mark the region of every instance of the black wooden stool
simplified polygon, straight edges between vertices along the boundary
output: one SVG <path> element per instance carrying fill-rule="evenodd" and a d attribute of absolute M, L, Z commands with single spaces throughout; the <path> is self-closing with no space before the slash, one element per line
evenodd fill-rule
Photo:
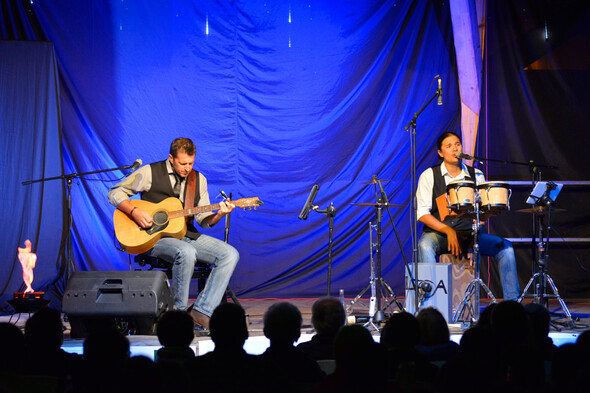
<path fill-rule="evenodd" d="M 160 258 L 146 255 L 147 254 L 139 254 L 134 257 L 135 262 L 142 266 L 149 266 L 148 270 L 158 269 L 160 270 L 164 270 L 169 280 L 172 279 L 172 272 L 173 264 L 166 261 Z M 199 294 L 204 288 L 211 271 L 210 265 L 203 263 L 196 262 L 192 278 L 198 280 L 198 288 Z"/>
<path fill-rule="evenodd" d="M 135 262 L 143 267 L 147 265 L 149 266 L 148 270 L 158 269 L 163 270 L 169 279 L 172 279 L 172 264 L 160 258 L 146 255 L 147 254 L 139 254 L 134 257 Z M 193 272 L 192 279 L 198 279 L 198 292 L 200 293 L 204 288 L 207 280 L 211 272 L 211 268 L 210 265 L 197 261 Z M 234 303 L 241 305 L 234 292 L 228 286 L 226 289 L 226 295 L 230 296 Z M 226 302 L 226 298 L 224 295 L 222 302 Z"/>

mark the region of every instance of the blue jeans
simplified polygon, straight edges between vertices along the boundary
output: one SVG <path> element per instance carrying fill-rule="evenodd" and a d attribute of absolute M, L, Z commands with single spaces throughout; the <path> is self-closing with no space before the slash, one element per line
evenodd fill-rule
<path fill-rule="evenodd" d="M 479 243 L 480 255 L 489 256 L 494 257 L 498 265 L 504 296 L 504 300 L 516 300 L 520 297 L 520 292 L 514 250 L 511 242 L 498 236 L 480 232 L 479 235 Z M 418 242 L 418 261 L 435 263 L 437 255 L 448 253 L 448 244 L 446 236 L 438 232 L 423 232 Z"/>
<path fill-rule="evenodd" d="M 188 306 L 189 289 L 196 260 L 212 265 L 212 270 L 204 288 L 198 296 L 194 304 L 193 308 L 208 316 L 212 314 L 213 310 L 219 305 L 226 290 L 230 279 L 239 260 L 239 253 L 234 247 L 216 238 L 202 234 L 195 240 L 186 237 L 182 239 L 170 238 L 161 238 L 150 251 L 146 252 L 146 254 L 160 258 L 172 264 L 172 275 L 173 283 L 172 288 L 175 304 L 175 309 L 186 310 Z"/>

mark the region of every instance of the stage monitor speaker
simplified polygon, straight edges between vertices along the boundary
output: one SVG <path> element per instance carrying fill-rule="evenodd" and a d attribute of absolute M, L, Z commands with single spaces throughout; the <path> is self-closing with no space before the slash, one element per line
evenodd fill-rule
<path fill-rule="evenodd" d="M 174 302 L 166 275 L 161 271 L 89 271 L 87 272 L 75 272 L 69 279 L 62 301 L 62 309 L 71 325 L 71 338 L 78 338 L 85 337 L 90 333 L 109 327 L 116 328 L 125 334 L 154 334 L 155 324 L 160 316 L 165 312 L 173 309 Z"/>
<path fill-rule="evenodd" d="M 418 286 L 419 302 L 418 309 L 429 307 L 434 307 L 440 311 L 448 324 L 452 319 L 452 263 L 418 263 L 418 278 L 417 282 Z M 414 290 L 410 290 L 411 284 L 406 272 L 406 301 L 405 308 L 407 312 L 415 313 Z"/>

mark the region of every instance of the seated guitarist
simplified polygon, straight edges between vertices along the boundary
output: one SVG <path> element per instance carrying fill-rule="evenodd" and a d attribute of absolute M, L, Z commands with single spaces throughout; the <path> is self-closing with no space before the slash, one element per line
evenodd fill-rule
<path fill-rule="evenodd" d="M 198 296 L 190 311 L 195 324 L 208 329 L 210 316 L 222 299 L 239 258 L 239 254 L 235 248 L 225 242 L 198 232 L 192 220 L 187 223 L 187 234 L 181 239 L 170 237 L 163 237 L 145 254 L 160 258 L 172 264 L 173 284 L 172 289 L 176 309 L 187 310 L 190 284 L 196 260 L 212 265 L 212 271 L 203 290 Z M 132 205 L 128 197 L 140 193 L 141 199 L 154 203 L 158 203 L 169 197 L 177 197 L 184 203 L 191 182 L 187 181 L 191 172 L 195 172 L 197 180 L 193 182 L 194 206 L 210 205 L 206 178 L 200 173 L 193 170 L 196 149 L 194 143 L 189 138 L 178 138 L 172 142 L 168 159 L 141 167 L 128 177 L 110 189 L 108 195 L 109 201 L 141 227 L 146 229 L 152 227 L 152 219 L 148 212 Z M 219 202 L 220 208 L 216 213 L 202 213 L 195 215 L 194 220 L 203 228 L 212 227 L 236 207 L 230 202 Z"/>

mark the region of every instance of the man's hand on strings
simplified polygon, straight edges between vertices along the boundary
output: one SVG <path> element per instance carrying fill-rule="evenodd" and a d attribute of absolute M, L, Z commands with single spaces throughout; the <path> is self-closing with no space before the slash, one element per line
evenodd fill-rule
<path fill-rule="evenodd" d="M 131 213 L 131 217 L 141 228 L 146 229 L 150 228 L 153 224 L 153 222 L 152 218 L 148 212 L 139 208 L 134 208 L 132 212 Z"/>

